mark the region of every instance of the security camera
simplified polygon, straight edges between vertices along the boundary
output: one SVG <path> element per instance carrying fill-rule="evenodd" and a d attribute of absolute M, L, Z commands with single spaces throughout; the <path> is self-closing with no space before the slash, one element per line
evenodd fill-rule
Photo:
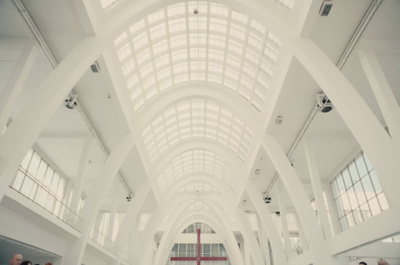
<path fill-rule="evenodd" d="M 330 112 L 333 108 L 334 107 L 330 100 L 325 95 L 321 93 L 316 95 L 317 102 L 317 106 L 319 107 L 320 112 L 325 113 L 326 113 Z"/>
<path fill-rule="evenodd" d="M 267 196 L 263 198 L 264 202 L 267 204 L 271 203 L 272 200 L 270 196 Z"/>

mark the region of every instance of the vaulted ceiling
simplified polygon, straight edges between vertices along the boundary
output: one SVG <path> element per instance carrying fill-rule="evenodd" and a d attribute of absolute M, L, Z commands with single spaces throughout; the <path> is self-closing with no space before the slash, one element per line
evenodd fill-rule
<path fill-rule="evenodd" d="M 400 37 L 399 28 L 381 32 L 385 25 L 396 23 L 399 19 L 394 10 L 400 10 L 397 2 L 384 1 L 374 14 L 366 31 L 362 33 L 358 27 L 374 1 L 359 0 L 349 1 L 334 1 L 330 16 L 320 16 L 319 11 L 322 1 L 126 1 L 58 1 L 22 1 L 42 37 L 37 66 L 29 78 L 13 117 L 32 98 L 38 86 L 59 62 L 66 57 L 85 36 L 97 36 L 105 50 L 96 62 L 100 72 L 94 73 L 89 67 L 71 93 L 78 95 L 78 109 L 70 110 L 61 102 L 58 110 L 35 143 L 35 147 L 48 157 L 64 176 L 71 179 L 76 178 L 82 159 L 87 162 L 84 193 L 89 193 L 108 155 L 118 141 L 129 131 L 133 132 L 135 145 L 120 168 L 118 181 L 113 184 L 101 207 L 107 211 L 116 200 L 120 211 L 126 210 L 130 203 L 124 199 L 129 192 L 136 194 L 145 180 L 151 183 L 152 192 L 141 211 L 144 215 L 159 207 L 165 210 L 164 225 L 170 217 L 179 215 L 196 219 L 217 212 L 219 221 L 235 230 L 237 224 L 232 218 L 229 207 L 248 200 L 243 194 L 243 185 L 248 179 L 257 184 L 260 193 L 268 192 L 272 199 L 270 210 L 277 209 L 276 170 L 262 147 L 262 140 L 266 133 L 273 135 L 289 157 L 311 199 L 312 193 L 302 146 L 303 140 L 307 138 L 316 153 L 322 178 L 327 182 L 360 148 L 335 109 L 328 113 L 321 113 L 316 106 L 316 94 L 323 92 L 292 52 L 299 37 L 309 38 L 346 75 L 380 120 L 381 115 L 360 67 L 355 51 L 358 47 L 372 43 L 377 37 L 391 39 Z M 24 40 L 37 38 L 28 27 L 12 2 L 2 2 L 0 12 L 1 19 L 15 21 L 14 27 L 1 28 L 1 36 L 19 44 L 10 51 L 1 48 L 2 68 L 7 69 L 6 60 L 15 61 L 22 49 Z M 394 73 L 387 79 L 392 84 L 400 84 L 399 76 Z M 378 59 L 386 62 L 395 61 L 381 52 Z M 241 205 L 247 213 L 253 210 L 252 205 Z"/>

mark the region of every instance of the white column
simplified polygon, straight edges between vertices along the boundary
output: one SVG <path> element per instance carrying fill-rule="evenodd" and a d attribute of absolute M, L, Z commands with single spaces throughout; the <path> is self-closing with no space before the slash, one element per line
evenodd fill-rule
<path fill-rule="evenodd" d="M 261 220 L 259 216 L 257 216 L 257 221 L 259 234 L 259 238 L 261 247 L 261 250 L 264 258 L 264 262 L 266 265 L 270 265 L 270 255 L 269 250 L 268 239 L 266 238 L 266 234 L 263 230 L 263 226 L 261 224 Z"/>
<path fill-rule="evenodd" d="M 263 230 L 267 233 L 267 237 L 269 238 L 271 246 L 273 252 L 274 260 L 276 264 L 283 265 L 288 264 L 286 257 L 285 252 L 282 245 L 280 236 L 279 236 L 275 225 L 268 209 L 265 205 L 263 200 L 262 195 L 254 184 L 247 180 L 247 184 L 245 189 L 250 199 L 255 207 L 257 212 L 260 217 L 261 223 Z"/>
<path fill-rule="evenodd" d="M 301 224 L 297 213 L 294 213 L 295 219 L 298 229 L 300 239 L 303 250 L 303 252 L 304 252 L 309 249 L 309 247 L 308 243 L 306 239 L 306 234 L 305 236 L 304 230 Z"/>
<path fill-rule="evenodd" d="M 38 52 L 34 42 L 31 41 L 26 44 L 19 57 L 10 76 L 9 77 L 2 92 L 0 96 L 0 135 L 1 135 L 12 113 L 22 91 L 24 86 L 33 66 L 37 56 Z"/>
<path fill-rule="evenodd" d="M 134 196 L 133 199 L 130 203 L 130 205 L 123 221 L 118 232 L 115 242 L 115 245 L 119 247 L 117 250 L 117 259 L 115 264 L 119 264 L 121 261 L 122 251 L 124 247 L 128 244 L 129 237 L 131 230 L 137 230 L 140 224 L 138 220 L 137 224 L 134 228 L 132 225 L 132 220 L 139 219 L 140 210 L 149 194 L 150 190 L 150 186 L 147 180 L 139 187 L 137 192 Z"/>
<path fill-rule="evenodd" d="M 264 148 L 275 168 L 278 171 L 280 178 L 288 193 L 294 206 L 305 231 L 307 238 L 310 241 L 323 239 L 322 230 L 316 218 L 313 210 L 310 204 L 309 199 L 301 182 L 290 162 L 277 142 L 271 135 L 265 135 L 263 143 Z"/>
<path fill-rule="evenodd" d="M 332 236 L 331 234 L 328 216 L 327 211 L 324 200 L 323 194 L 323 190 L 319 173 L 318 167 L 315 156 L 310 147 L 307 139 L 305 139 L 303 144 L 305 156 L 307 160 L 308 169 L 310 176 L 313 191 L 320 222 L 326 239 L 330 238 Z"/>
<path fill-rule="evenodd" d="M 289 233 L 286 206 L 287 206 L 286 199 L 286 192 L 282 184 L 280 182 L 279 185 L 279 191 L 278 195 L 279 201 L 280 216 L 283 236 L 286 255 L 289 260 L 292 256 L 292 252 Z"/>
<path fill-rule="evenodd" d="M 110 210 L 110 217 L 108 229 L 107 233 L 107 237 L 112 241 L 113 237 L 113 233 L 114 229 L 116 216 L 119 199 L 117 198 L 115 198 L 115 199 Z"/>
<path fill-rule="evenodd" d="M 375 55 L 372 51 L 363 50 L 359 50 L 358 54 L 360 59 L 360 61 L 365 73 L 383 115 L 389 129 L 390 134 L 394 140 L 399 141 L 400 139 L 400 109 L 398 103 L 392 90 L 386 78 L 378 60 Z"/>
<path fill-rule="evenodd" d="M 87 138 L 85 141 L 82 151 L 79 164 L 78 170 L 76 176 L 73 181 L 73 190 L 71 202 L 69 208 L 74 212 L 78 214 L 79 214 L 79 202 L 81 198 L 84 182 L 85 174 L 84 174 L 88 164 L 89 152 L 90 147 L 92 142 L 92 138 Z"/>
<path fill-rule="evenodd" d="M 334 200 L 332 189 L 330 185 L 330 183 L 327 183 L 323 184 L 326 196 L 327 202 L 329 209 L 329 214 L 331 218 L 332 227 L 333 231 L 333 235 L 336 235 L 343 231 L 342 230 L 339 220 L 339 216 L 338 213 Z"/>
<path fill-rule="evenodd" d="M 62 102 L 65 97 L 81 77 L 87 70 L 94 60 L 99 57 L 103 48 L 103 44 L 100 39 L 93 37 L 87 37 L 78 44 L 46 79 L 40 86 L 35 94 L 32 98 L 24 107 L 2 136 L 0 138 L 0 201 L 1 201 L 16 173 L 20 164 L 27 152 Z"/>
<path fill-rule="evenodd" d="M 77 265 L 81 263 L 87 242 L 89 233 L 94 221 L 95 215 L 100 207 L 101 201 L 99 195 L 106 193 L 111 184 L 116 177 L 117 173 L 134 144 L 133 135 L 129 133 L 124 137 L 115 145 L 104 166 L 104 168 L 101 173 L 97 178 L 96 182 L 93 186 L 82 210 L 82 218 L 84 219 L 84 223 L 80 239 L 74 242 L 72 242 L 66 253 L 65 257 L 63 261 L 63 265 Z"/>

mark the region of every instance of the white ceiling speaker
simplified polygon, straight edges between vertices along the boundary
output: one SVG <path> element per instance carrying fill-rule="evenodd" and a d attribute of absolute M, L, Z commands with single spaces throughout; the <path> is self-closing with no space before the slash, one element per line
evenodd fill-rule
<path fill-rule="evenodd" d="M 77 99 L 78 95 L 76 94 L 72 94 L 69 98 L 65 99 L 64 104 L 67 109 L 74 109 L 76 108 L 78 104 L 77 103 Z"/>
<path fill-rule="evenodd" d="M 334 107 L 330 100 L 329 100 L 325 94 L 317 94 L 316 97 L 317 101 L 317 105 L 319 108 L 320 112 L 325 113 L 327 113 L 331 111 Z"/>

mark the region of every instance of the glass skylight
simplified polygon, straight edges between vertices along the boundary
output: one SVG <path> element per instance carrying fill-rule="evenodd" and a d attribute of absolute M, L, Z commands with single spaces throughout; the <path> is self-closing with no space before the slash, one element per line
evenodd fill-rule
<path fill-rule="evenodd" d="M 214 187 L 203 181 L 196 181 L 188 184 L 181 188 L 178 192 L 181 193 L 189 192 L 204 193 L 216 192 L 219 190 Z"/>
<path fill-rule="evenodd" d="M 163 90 L 171 89 L 180 84 L 184 85 L 194 82 L 206 82 L 215 83 L 236 92 L 261 112 L 281 44 L 279 40 L 261 24 L 240 12 L 218 4 L 201 1 L 199 2 L 185 2 L 171 5 L 149 15 L 131 26 L 128 30 L 121 33 L 115 40 L 116 51 L 135 110 L 139 109 L 150 100 L 159 95 Z M 194 9 L 199 10 L 198 15 L 194 14 Z"/>
<path fill-rule="evenodd" d="M 252 144 L 253 134 L 250 128 L 246 126 L 244 122 L 238 118 L 232 115 L 232 113 L 211 100 L 201 99 L 194 99 L 180 102 L 166 110 L 153 120 L 153 122 L 144 129 L 142 133 L 147 152 L 152 163 L 156 162 L 166 149 L 182 141 L 192 138 L 200 138 L 217 142 L 225 147 L 225 146 L 238 155 L 241 160 L 245 161 Z"/>
<path fill-rule="evenodd" d="M 184 177 L 195 175 L 206 175 L 217 179 L 229 187 L 235 192 L 238 187 L 238 178 L 230 168 L 226 166 L 224 159 L 220 156 L 208 150 L 191 150 L 176 157 L 164 170 L 157 180 L 161 191 L 165 192 L 172 185 Z M 185 186 L 180 192 L 194 192 L 198 190 L 201 192 L 213 191 L 214 189 L 203 183 L 194 182 Z"/>

